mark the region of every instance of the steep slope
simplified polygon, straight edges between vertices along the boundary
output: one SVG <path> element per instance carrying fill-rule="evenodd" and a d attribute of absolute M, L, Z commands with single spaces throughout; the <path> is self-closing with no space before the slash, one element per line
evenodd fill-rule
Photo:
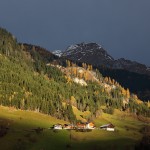
<path fill-rule="evenodd" d="M 59 118 L 63 119 L 75 120 L 75 115 L 74 117 L 70 104 L 65 109 L 62 105 L 61 99 L 58 95 L 58 92 L 64 99 L 64 88 L 66 81 L 62 73 L 58 69 L 54 67 L 46 66 L 46 64 L 43 60 L 44 58 L 40 57 L 40 54 L 33 50 L 32 54 L 24 50 L 22 46 L 20 46 L 10 33 L 3 29 L 1 29 L 0 36 L 1 34 L 0 42 L 1 40 L 0 51 L 0 105 L 3 105 L 17 108 L 18 109 L 32 110 L 48 114 L 53 116 Z"/>
<path fill-rule="evenodd" d="M 86 119 L 91 120 L 94 118 L 99 116 L 101 111 L 108 113 L 113 113 L 114 109 L 116 108 L 123 111 L 135 112 L 139 115 L 150 116 L 150 110 L 148 107 L 148 103 L 138 103 L 138 99 L 135 94 L 130 93 L 129 89 L 125 89 L 122 87 L 115 81 L 109 78 L 103 78 L 99 71 L 92 69 L 92 65 L 87 65 L 83 63 L 83 67 L 79 67 L 75 64 L 67 60 L 66 65 L 62 66 L 54 63 L 55 59 L 52 54 L 42 48 L 40 48 L 37 46 L 23 45 L 19 45 L 12 35 L 6 31 L 1 30 L 3 34 L 1 34 L 1 39 L 2 43 L 0 47 L 0 85 L 0 105 L 3 105 L 17 108 L 17 109 L 38 111 L 55 117 L 61 119 L 72 122 L 76 122 L 76 117 L 73 112 L 72 105 L 81 111 L 90 111 L 91 115 Z M 83 81 L 87 84 L 82 85 L 75 82 L 73 82 L 78 80 L 79 81 Z M 56 60 L 59 58 L 57 56 Z M 62 105 L 65 103 L 67 105 Z"/>
<path fill-rule="evenodd" d="M 122 58 L 117 60 L 115 60 L 99 45 L 95 43 L 80 43 L 82 44 L 78 44 L 70 46 L 62 55 L 62 57 L 73 61 L 81 65 L 83 63 L 91 64 L 94 67 L 98 68 L 103 75 L 106 76 L 113 78 L 117 81 L 123 86 L 127 88 L 131 89 L 131 92 L 135 93 L 142 99 L 148 101 L 150 98 L 150 71 L 149 67 L 146 66 L 137 62 L 128 60 Z"/>

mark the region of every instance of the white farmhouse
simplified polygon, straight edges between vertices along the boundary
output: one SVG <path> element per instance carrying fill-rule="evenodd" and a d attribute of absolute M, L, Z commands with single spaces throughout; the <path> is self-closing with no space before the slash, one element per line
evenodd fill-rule
<path fill-rule="evenodd" d="M 62 125 L 61 124 L 58 124 L 54 125 L 55 126 L 52 128 L 57 129 L 59 130 L 62 129 Z"/>

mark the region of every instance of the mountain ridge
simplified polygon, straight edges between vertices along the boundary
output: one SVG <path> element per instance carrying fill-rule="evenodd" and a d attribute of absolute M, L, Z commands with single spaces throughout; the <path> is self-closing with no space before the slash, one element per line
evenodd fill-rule
<path fill-rule="evenodd" d="M 90 64 L 91 64 L 94 66 L 103 66 L 107 68 L 116 69 L 124 69 L 129 71 L 134 72 L 141 74 L 145 74 L 150 75 L 150 67 L 148 67 L 145 65 L 135 61 L 133 61 L 126 59 L 123 58 L 115 59 L 111 56 L 108 53 L 102 46 L 97 44 L 98 43 L 79 43 L 81 44 L 77 44 L 69 46 L 65 51 L 59 51 L 59 53 L 55 53 L 55 50 L 53 53 L 62 57 L 78 62 L 84 62 Z"/>

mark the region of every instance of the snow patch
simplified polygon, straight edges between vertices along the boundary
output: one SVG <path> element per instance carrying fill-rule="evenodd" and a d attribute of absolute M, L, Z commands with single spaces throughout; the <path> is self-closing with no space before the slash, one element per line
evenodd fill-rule
<path fill-rule="evenodd" d="M 78 46 L 79 45 L 72 45 L 68 47 L 67 51 L 76 49 Z"/>
<path fill-rule="evenodd" d="M 107 58 L 111 60 L 113 59 L 108 55 Z"/>
<path fill-rule="evenodd" d="M 61 57 L 63 53 L 61 50 L 54 50 L 52 53 L 57 56 Z"/>

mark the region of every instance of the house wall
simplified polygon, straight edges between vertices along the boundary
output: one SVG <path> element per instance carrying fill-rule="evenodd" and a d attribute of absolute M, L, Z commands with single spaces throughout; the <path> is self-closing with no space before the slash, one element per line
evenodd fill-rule
<path fill-rule="evenodd" d="M 114 131 L 114 128 L 108 128 L 105 130 L 110 131 Z"/>
<path fill-rule="evenodd" d="M 62 129 L 62 127 L 54 127 L 54 129 Z"/>

